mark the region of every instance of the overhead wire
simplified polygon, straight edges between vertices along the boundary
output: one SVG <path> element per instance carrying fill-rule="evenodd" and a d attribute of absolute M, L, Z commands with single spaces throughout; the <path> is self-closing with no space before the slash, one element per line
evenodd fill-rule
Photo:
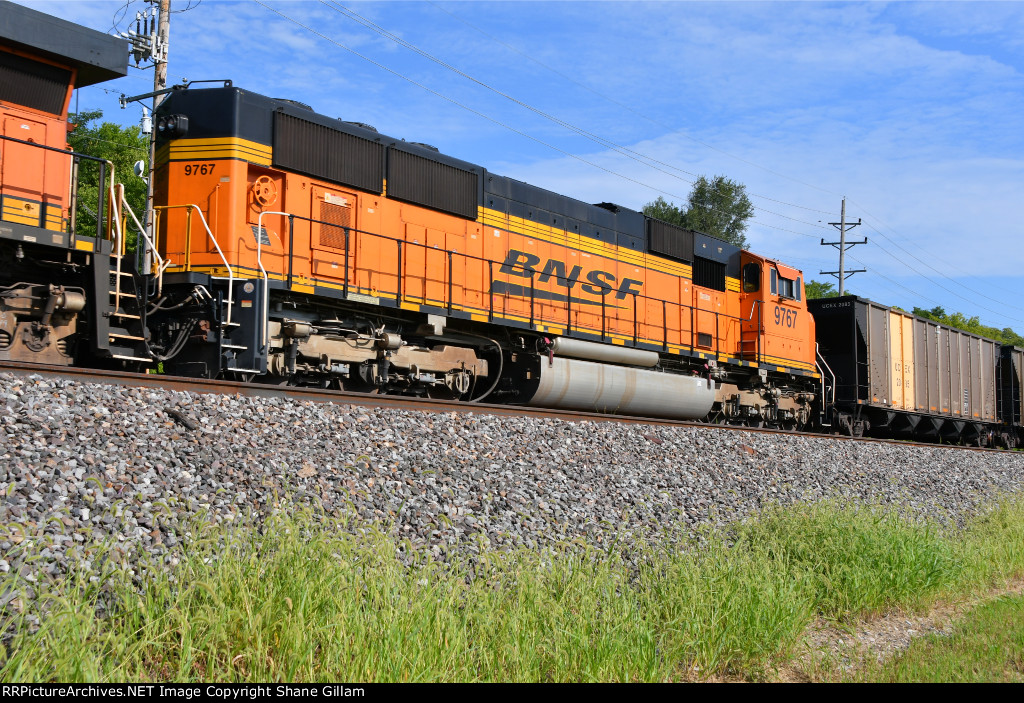
<path fill-rule="evenodd" d="M 402 46 L 428 60 L 503 98 L 592 142 L 668 176 L 692 185 L 695 181 L 676 175 L 674 171 L 699 178 L 697 174 L 681 169 L 658 159 L 636 151 L 588 131 L 536 107 L 475 77 L 437 57 L 333 0 L 319 0 L 319 2 L 376 33 Z M 817 228 L 820 224 L 802 220 L 755 205 L 754 208 L 763 212 Z"/>
<path fill-rule="evenodd" d="M 671 128 L 643 114 L 632 107 L 599 92 L 550 66 L 528 54 L 502 41 L 462 18 L 431 1 L 432 6 L 495 42 L 539 65 L 547 70 L 601 98 L 618 106 L 647 121 L 666 129 Z M 870 224 L 868 226 L 880 236 L 920 263 L 941 276 L 951 281 L 955 280 L 937 269 Z M 683 133 L 683 135 L 704 146 L 753 166 L 759 167 L 775 175 L 806 185 L 811 185 L 733 155 Z M 1004 301 L 995 299 L 979 291 L 964 286 L 964 288 L 981 297 L 998 304 L 1004 304 Z M 803 208 L 804 206 L 774 199 L 759 194 L 751 193 L 757 197 L 781 203 L 792 207 Z M 904 259 L 893 254 L 879 245 L 879 249 L 892 258 L 910 267 Z M 964 297 L 940 285 L 945 290 L 972 304 L 976 304 L 976 301 Z M 1005 316 L 982 306 L 979 306 L 991 313 L 1006 317 L 1006 319 L 1016 320 L 1016 318 Z M 875 218 L 864 210 L 865 214 L 881 222 L 880 218 Z M 811 208 L 804 208 L 816 212 L 825 212 Z M 916 271 L 920 275 L 927 280 L 932 280 Z"/>
<path fill-rule="evenodd" d="M 923 260 L 891 238 L 870 223 L 864 223 L 873 231 L 891 243 L 912 258 L 941 276 L 955 282 L 957 280 L 943 273 L 927 262 Z M 864 215 L 879 222 L 882 226 L 894 232 L 896 231 L 879 218 L 869 213 L 860 205 L 850 200 Z M 993 302 L 1001 304 L 1005 301 L 992 298 L 976 290 L 963 286 L 968 290 Z M 978 280 L 982 280 L 972 276 L 964 276 Z M 1008 290 L 1004 292 L 1014 294 L 1018 294 Z"/>
<path fill-rule="evenodd" d="M 826 193 L 836 195 L 825 189 L 799 180 L 725 151 L 701 140 L 687 133 L 644 114 L 629 105 L 602 93 L 507 43 L 438 4 L 427 0 L 429 4 L 498 44 L 527 59 L 571 83 L 629 112 L 654 125 L 673 133 L 678 134 L 704 147 L 746 164 L 763 170 L 771 174 Z M 825 211 L 781 200 L 753 192 L 750 194 L 762 199 L 800 209 L 821 214 L 834 214 L 830 211 Z M 679 168 L 682 173 L 693 174 Z"/>
<path fill-rule="evenodd" d="M 338 3 L 319 0 L 322 4 L 390 40 L 490 91 L 601 146 L 669 176 L 688 183 L 694 182 L 664 170 L 660 166 L 689 175 L 695 175 L 654 158 L 624 147 L 569 123 L 530 105 L 474 77 L 436 57 Z M 682 197 L 608 168 L 548 143 L 470 107 L 404 75 L 333 39 L 259 0 L 255 0 L 258 4 L 300 27 L 374 65 L 440 98 L 501 127 L 575 160 L 658 193 L 683 200 Z M 880 231 L 870 225 L 879 235 L 943 277 L 953 280 L 911 253 Z M 814 235 L 776 226 L 755 219 L 761 226 L 805 237 L 818 238 Z M 753 206 L 763 212 L 818 228 L 821 223 L 812 223 L 759 207 Z M 976 301 L 964 297 L 915 270 L 915 272 L 949 293 L 969 303 L 977 305 Z M 1024 321 L 978 304 L 981 309 L 1005 319 L 1020 322 Z M 756 197 L 820 213 L 826 212 L 754 194 Z M 874 272 L 880 277 L 901 288 L 917 295 L 921 295 L 919 291 L 913 291 L 881 274 Z M 907 262 L 881 246 L 877 245 L 884 254 L 908 266 Z M 705 143 L 707 147 L 760 168 L 758 164 L 743 160 Z M 997 303 L 1003 303 L 970 288 L 973 293 Z M 627 107 L 632 112 L 650 121 L 656 122 Z M 771 172 L 781 177 L 794 180 L 783 174 Z M 617 104 L 621 103 L 602 96 Z M 544 64 L 537 62 L 555 72 Z M 589 90 L 598 95 L 597 91 Z M 830 191 L 818 188 L 824 192 Z"/>
<path fill-rule="evenodd" d="M 379 68 L 479 117 L 563 155 L 600 170 L 658 193 L 683 200 L 682 196 L 659 188 L 586 159 L 542 140 L 441 93 L 371 58 L 274 8 L 259 0 L 253 1 L 281 17 Z M 781 231 L 804 236 L 814 236 L 785 228 L 759 221 L 762 226 Z"/>
<path fill-rule="evenodd" d="M 137 0 L 126 0 L 123 6 L 114 12 L 112 19 L 112 25 L 108 33 L 112 31 L 115 35 L 119 35 L 119 26 L 127 14 L 129 7 Z M 118 13 L 120 13 L 120 17 L 118 17 Z"/>
<path fill-rule="evenodd" d="M 1024 323 L 1024 319 L 1016 318 L 1010 315 L 1005 314 L 984 306 L 975 301 L 965 297 L 938 282 L 926 277 L 922 276 L 941 289 L 950 294 L 972 304 L 978 308 L 1002 318 L 1016 322 Z M 900 287 L 921 297 L 926 297 L 918 290 L 912 290 L 886 278 Z M 850 259 L 866 267 L 868 265 L 859 259 L 847 253 L 847 255 Z M 893 258 L 898 258 L 883 247 L 877 246 Z M 876 271 L 872 271 L 875 275 L 884 276 Z M 925 298 L 934 301 L 933 299 Z"/>

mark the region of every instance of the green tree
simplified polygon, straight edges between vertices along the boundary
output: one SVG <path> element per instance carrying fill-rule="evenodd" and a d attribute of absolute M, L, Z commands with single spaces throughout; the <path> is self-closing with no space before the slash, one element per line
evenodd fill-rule
<path fill-rule="evenodd" d="M 1001 331 L 1002 337 L 1002 341 L 1007 344 L 1011 344 L 1020 347 L 1024 347 L 1024 337 L 1016 333 L 1010 328 L 1005 328 Z"/>
<path fill-rule="evenodd" d="M 839 293 L 834 284 L 829 282 L 822 282 L 807 280 L 805 283 L 805 293 L 807 299 L 816 299 L 838 297 Z"/>
<path fill-rule="evenodd" d="M 710 180 L 702 176 L 697 180 L 689 197 L 689 206 L 686 213 L 686 219 L 688 227 L 722 239 L 741 248 L 747 248 L 747 241 L 744 234 L 747 228 L 746 222 L 753 214 L 753 206 L 745 191 L 745 186 L 723 176 L 717 176 Z"/>
<path fill-rule="evenodd" d="M 916 307 L 912 310 L 914 314 L 950 327 L 995 340 L 1007 344 L 1024 346 L 1024 338 L 1009 328 L 1000 329 L 983 325 L 978 316 L 968 318 L 963 313 L 957 312 L 948 315 L 942 306 L 937 306 L 929 310 Z"/>
<path fill-rule="evenodd" d="M 643 206 L 642 211 L 646 216 L 664 221 L 665 222 L 683 227 L 686 227 L 686 211 L 672 203 L 667 201 L 660 196 L 655 200 Z"/>
<path fill-rule="evenodd" d="M 142 134 L 138 126 L 125 127 L 109 122 L 96 123 L 102 118 L 102 110 L 93 110 L 69 114 L 69 122 L 75 126 L 69 135 L 68 142 L 74 152 L 111 161 L 114 167 L 113 181 L 124 184 L 126 198 L 130 207 L 139 219 L 143 220 L 146 204 L 146 182 L 134 174 L 133 166 L 138 160 L 148 161 L 149 139 Z M 99 183 L 99 165 L 94 161 L 81 160 L 78 177 L 78 205 L 76 215 L 76 229 L 79 234 L 92 235 L 96 232 Z M 134 226 L 130 226 L 128 244 L 131 249 L 134 243 Z"/>
<path fill-rule="evenodd" d="M 659 196 L 656 200 L 646 204 L 642 210 L 645 215 L 710 235 L 724 240 L 741 248 L 746 248 L 748 243 L 744 234 L 747 228 L 747 221 L 753 214 L 753 205 L 746 194 L 745 186 L 723 176 L 716 176 L 712 180 L 702 175 L 694 184 L 685 210 Z"/>

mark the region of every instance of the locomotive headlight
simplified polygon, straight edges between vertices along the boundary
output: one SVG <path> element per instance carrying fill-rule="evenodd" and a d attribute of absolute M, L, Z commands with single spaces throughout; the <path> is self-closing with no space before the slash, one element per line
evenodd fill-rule
<path fill-rule="evenodd" d="M 185 115 L 177 114 L 164 116 L 159 119 L 157 125 L 158 134 L 162 137 L 167 138 L 176 138 L 186 136 L 188 132 L 188 117 Z"/>

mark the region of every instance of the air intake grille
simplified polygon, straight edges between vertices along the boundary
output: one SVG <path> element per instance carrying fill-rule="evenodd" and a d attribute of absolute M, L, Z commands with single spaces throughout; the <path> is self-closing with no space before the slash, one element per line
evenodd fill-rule
<path fill-rule="evenodd" d="M 478 174 L 417 155 L 391 148 L 388 155 L 388 174 L 387 189 L 389 197 L 472 219 L 476 219 L 478 206 Z"/>
<path fill-rule="evenodd" d="M 694 235 L 692 231 L 656 219 L 647 219 L 648 233 L 648 247 L 650 252 L 656 254 L 678 260 L 688 262 L 693 262 Z"/>
<path fill-rule="evenodd" d="M 693 265 L 693 274 L 692 278 L 694 285 L 725 292 L 726 288 L 726 267 L 724 263 L 717 262 L 699 257 L 695 257 Z"/>
<path fill-rule="evenodd" d="M 320 209 L 320 220 L 322 221 L 319 240 L 321 246 L 344 250 L 345 246 L 345 229 L 351 227 L 351 208 L 325 202 L 321 202 Z"/>
<path fill-rule="evenodd" d="M 5 52 L 0 51 L 0 100 L 57 115 L 62 113 L 65 99 L 71 80 L 71 71 Z"/>
<path fill-rule="evenodd" d="M 384 166 L 384 147 L 379 143 L 279 112 L 275 116 L 273 162 L 274 166 L 379 194 L 383 192 Z"/>

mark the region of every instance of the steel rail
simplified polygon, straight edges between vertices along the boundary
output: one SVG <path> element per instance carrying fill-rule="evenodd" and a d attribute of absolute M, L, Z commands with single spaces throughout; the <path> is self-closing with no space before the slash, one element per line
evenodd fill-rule
<path fill-rule="evenodd" d="M 82 382 L 200 393 L 270 398 L 281 398 L 366 407 L 375 407 L 437 413 L 452 412 L 558 419 L 569 422 L 583 421 L 715 429 L 826 439 L 880 443 L 931 448 L 995 452 L 1007 451 L 1002 449 L 875 438 L 861 438 L 838 435 L 680 420 L 508 405 L 478 404 L 449 400 L 375 394 L 336 390 L 184 377 L 166 375 L 36 364 L 0 360 L 0 371 L 22 376 L 37 375 L 50 378 L 60 378 Z"/>

